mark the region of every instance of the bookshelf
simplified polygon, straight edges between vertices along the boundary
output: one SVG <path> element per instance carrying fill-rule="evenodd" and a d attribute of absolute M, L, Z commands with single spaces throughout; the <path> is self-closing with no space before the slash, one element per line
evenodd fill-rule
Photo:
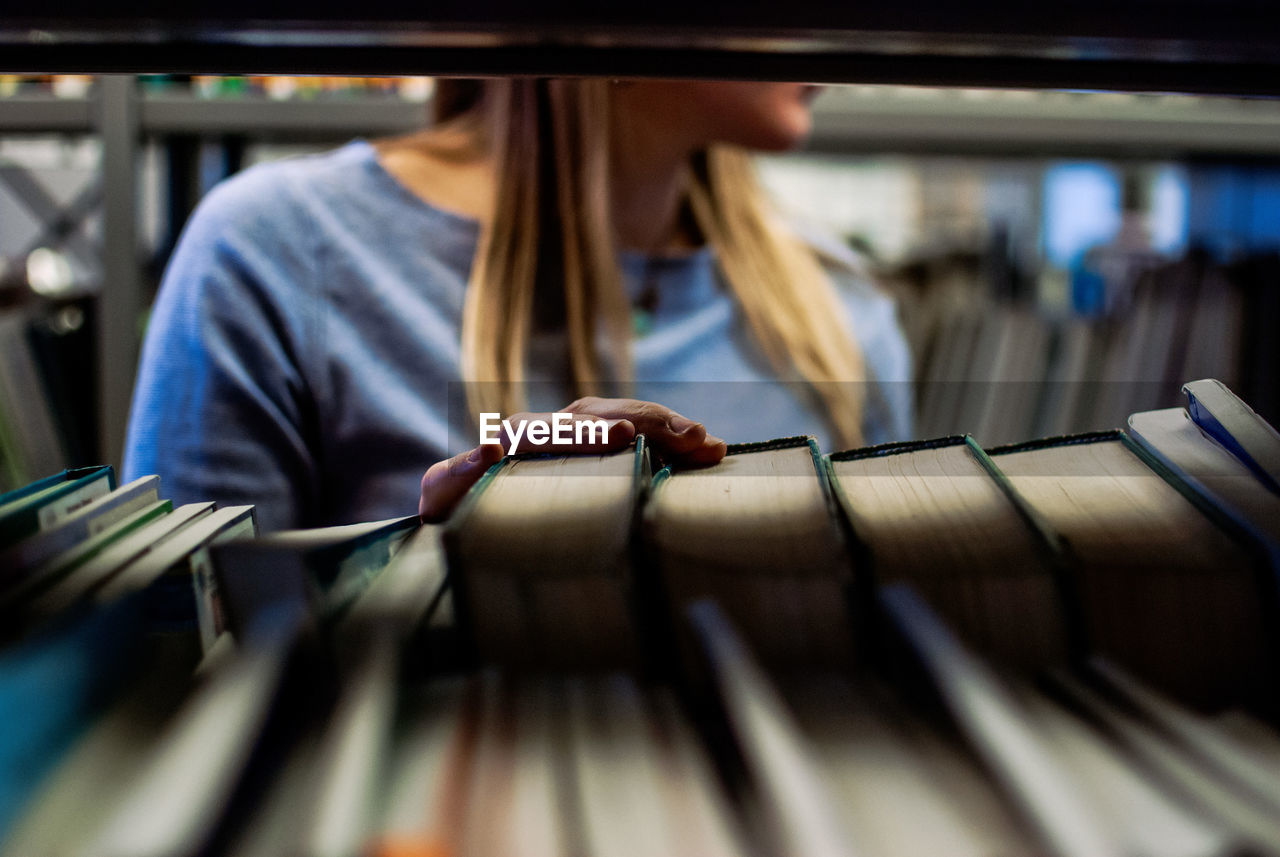
<path fill-rule="evenodd" d="M 109 290 L 98 352 L 103 388 L 104 449 L 117 449 L 132 376 L 137 354 L 135 321 L 141 294 L 137 255 L 135 177 L 138 140 L 148 133 L 306 134 L 327 120 L 315 110 L 231 103 L 214 107 L 140 96 L 129 73 L 142 70 L 271 68 L 346 71 L 655 73 L 989 85 L 1107 87 L 1277 94 L 1279 54 L 1263 35 L 1261 3 L 1176 3 L 1144 38 L 1140 29 L 1152 5 L 1130 0 L 1000 18 L 1014 9 L 1003 3 L 968 4 L 963 11 L 926 15 L 920 4 L 899 4 L 861 22 L 804 3 L 771 10 L 750 6 L 738 10 L 742 31 L 724 38 L 721 22 L 707 12 L 677 31 L 654 29 L 654 21 L 687 19 L 690 13 L 661 3 L 645 7 L 618 32 L 574 14 L 542 10 L 529 22 L 513 4 L 473 3 L 466 9 L 435 6 L 444 29 L 434 33 L 387 24 L 408 6 L 380 1 L 363 7 L 367 26 L 343 32 L 331 21 L 311 19 L 270 30 L 261 18 L 300 13 L 300 4 L 276 4 L 268 13 L 233 0 L 218 12 L 229 19 L 251 11 L 260 21 L 250 26 L 206 25 L 158 4 L 138 3 L 129 14 L 86 24 L 86 4 L 62 3 L 67 18 L 13 19 L 0 27 L 0 63 L 15 69 L 70 68 L 110 72 L 96 97 L 62 104 L 33 100 L 11 126 L 14 130 L 94 130 L 103 136 Z M 841 131 L 818 137 L 818 147 L 843 139 L 874 150 L 895 138 L 865 131 L 872 122 L 900 122 L 896 135 L 933 137 L 928 145 L 966 147 L 986 133 L 1015 147 L 1051 145 L 1063 132 L 1053 119 L 978 109 L 953 115 L 948 138 L 946 122 L 922 129 L 919 117 L 890 103 L 870 103 Z M 1171 127 L 1120 107 L 1113 113 L 1087 114 L 1077 121 L 1112 122 L 1112 145 L 1184 147 L 1192 126 Z M 1272 155 L 1266 126 L 1250 137 L 1244 116 L 1230 141 L 1214 143 L 1211 131 L 1190 144 L 1204 151 L 1250 138 L 1258 151 Z M 962 25 L 969 20 L 1004 20 L 1001 34 L 968 34 Z M 274 698 L 275 681 L 262 680 L 269 692 L 255 695 L 247 720 Z M 283 655 L 259 669 L 270 678 L 286 674 Z M 522 34 L 481 23 L 487 17 L 526 26 Z M 139 815 L 121 815 L 125 823 L 108 831 L 137 829 Z M 781 23 L 769 15 L 788 15 L 789 32 L 768 29 Z M 1113 25 L 1119 37 L 1102 39 L 1097 32 Z M 373 119 L 395 120 L 379 107 Z M 1093 147 L 1097 140 L 1066 143 Z"/>

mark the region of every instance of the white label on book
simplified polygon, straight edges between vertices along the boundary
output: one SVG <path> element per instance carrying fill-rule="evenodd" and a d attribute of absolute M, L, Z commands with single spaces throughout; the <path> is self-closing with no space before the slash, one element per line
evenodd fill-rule
<path fill-rule="evenodd" d="M 38 510 L 38 522 L 40 531 L 48 529 L 64 520 L 73 512 L 109 492 L 109 481 L 104 474 L 59 498 L 44 505 Z"/>
<path fill-rule="evenodd" d="M 205 547 L 200 549 L 193 554 L 190 561 L 195 598 L 198 628 L 203 651 L 207 653 L 225 627 L 209 550 Z"/>
<path fill-rule="evenodd" d="M 90 537 L 98 535 L 106 530 L 119 521 L 150 504 L 158 502 L 158 495 L 156 491 L 152 490 L 120 503 L 113 508 L 103 512 L 91 520 L 88 525 L 88 533 Z"/>
<path fill-rule="evenodd" d="M 227 626 L 208 545 L 193 552 L 189 562 L 195 598 L 197 621 L 203 652 L 207 654 Z M 242 537 L 251 537 L 256 535 L 255 521 L 251 515 L 237 524 L 218 534 L 211 543 L 218 543 Z"/>

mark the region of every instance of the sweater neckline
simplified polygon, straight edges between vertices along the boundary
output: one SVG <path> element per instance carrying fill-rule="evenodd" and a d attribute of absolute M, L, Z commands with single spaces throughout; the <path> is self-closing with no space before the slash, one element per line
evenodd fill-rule
<path fill-rule="evenodd" d="M 704 279 L 695 275 L 701 271 L 709 271 L 714 258 L 714 252 L 708 244 L 696 248 L 665 253 L 648 253 L 636 250 L 623 249 L 617 250 L 617 257 L 630 300 L 636 301 L 655 288 L 665 293 L 664 284 L 676 281 L 690 282 Z M 431 203 L 412 190 L 386 168 L 377 157 L 377 150 L 369 141 L 361 138 L 347 144 L 350 151 L 377 183 L 407 205 L 470 240 L 472 248 L 479 239 L 481 225 L 476 219 Z"/>

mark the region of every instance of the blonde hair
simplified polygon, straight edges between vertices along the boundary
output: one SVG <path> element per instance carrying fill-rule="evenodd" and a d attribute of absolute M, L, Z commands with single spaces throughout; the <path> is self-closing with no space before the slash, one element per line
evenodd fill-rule
<path fill-rule="evenodd" d="M 472 411 L 522 411 L 526 356 L 535 329 L 559 326 L 564 333 L 568 374 L 576 396 L 625 391 L 630 378 L 631 310 L 620 279 L 608 194 L 611 111 L 610 82 L 603 80 L 511 80 L 441 82 L 437 98 L 436 150 L 484 152 L 493 161 L 496 183 L 491 218 L 482 231 L 464 303 L 462 334 L 462 370 Z M 687 203 L 698 229 L 709 244 L 756 340 L 781 376 L 808 382 L 824 407 L 840 444 L 862 445 L 862 393 L 865 367 L 833 286 L 813 249 L 778 224 L 756 179 L 750 157 L 740 149 L 718 145 L 692 158 Z"/>

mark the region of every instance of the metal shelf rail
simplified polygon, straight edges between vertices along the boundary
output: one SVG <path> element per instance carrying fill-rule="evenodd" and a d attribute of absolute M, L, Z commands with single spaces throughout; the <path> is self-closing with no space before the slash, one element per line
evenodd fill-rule
<path fill-rule="evenodd" d="M 318 3 L 313 0 L 221 0 L 216 4 L 146 0 L 106 5 L 92 0 L 47 0 L 39 6 L 10 10 L 0 22 L 0 71 L 28 72 L 303 73 L 342 74 L 581 74 L 762 79 L 1270 94 L 1280 93 L 1280 36 L 1270 0 L 1064 0 L 1050 5 L 1017 0 L 974 0 L 962 4 L 917 0 L 875 4 L 801 0 L 786 3 L 649 1 L 622 5 L 559 0 L 534 4 L 509 0 L 366 0 L 358 5 Z"/>

